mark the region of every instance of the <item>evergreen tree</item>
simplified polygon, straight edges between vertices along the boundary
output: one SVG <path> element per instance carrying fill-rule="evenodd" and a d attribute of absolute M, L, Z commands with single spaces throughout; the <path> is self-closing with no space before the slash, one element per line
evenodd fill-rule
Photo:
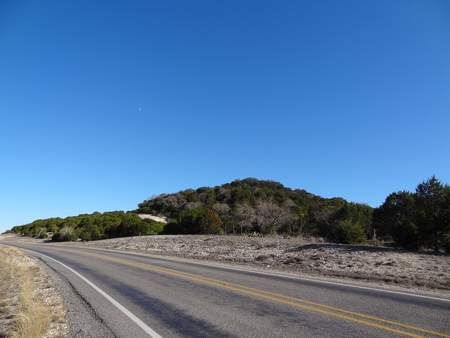
<path fill-rule="evenodd" d="M 449 211 L 448 190 L 450 189 L 448 185 L 443 185 L 434 175 L 429 179 L 419 184 L 416 189 L 416 194 L 418 210 L 418 223 L 420 238 L 422 243 L 429 246 L 432 246 L 436 252 L 439 252 L 440 244 L 449 231 Z"/>
<path fill-rule="evenodd" d="M 201 233 L 210 234 L 214 234 L 219 233 L 223 222 L 220 218 L 217 213 L 208 208 L 205 212 L 203 216 L 201 218 L 199 222 L 200 225 Z"/>
<path fill-rule="evenodd" d="M 375 209 L 373 213 L 373 226 L 376 231 L 376 236 L 382 239 L 389 240 L 393 238 L 395 225 L 400 221 L 405 222 L 404 218 L 411 223 L 416 223 L 416 198 L 415 194 L 405 191 L 400 191 L 398 192 L 392 193 L 386 198 L 384 203 L 380 207 Z"/>

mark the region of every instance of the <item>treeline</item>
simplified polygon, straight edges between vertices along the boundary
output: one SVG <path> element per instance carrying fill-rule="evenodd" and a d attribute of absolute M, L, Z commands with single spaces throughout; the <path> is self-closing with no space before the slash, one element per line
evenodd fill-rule
<path fill-rule="evenodd" d="M 48 232 L 53 233 L 53 240 L 94 240 L 118 237 L 157 234 L 250 234 L 255 233 L 265 235 L 275 234 L 313 236 L 323 237 L 330 241 L 351 244 L 388 241 L 407 249 L 431 248 L 437 251 L 444 249 L 450 253 L 450 187 L 433 177 L 419 184 L 414 193 L 403 191 L 390 194 L 382 205 L 375 209 L 367 205 L 349 202 L 342 198 L 326 199 L 299 189 L 293 190 L 274 181 L 249 178 L 214 187 L 202 187 L 195 190 L 190 189 L 171 194 L 163 194 L 149 198 L 138 205 L 138 209 L 131 212 L 117 211 L 113 212 L 86 214 L 73 217 L 38 220 L 26 225 L 15 227 L 10 231 L 26 235 L 44 238 Z M 171 222 L 164 224 L 148 219 L 141 219 L 137 213 L 157 215 L 169 218 Z"/>
<path fill-rule="evenodd" d="M 84 214 L 77 216 L 62 218 L 53 218 L 42 220 L 37 220 L 29 224 L 13 227 L 10 232 L 18 233 L 39 238 L 48 238 L 47 233 L 53 233 L 52 241 L 75 241 L 79 239 L 84 240 L 97 240 L 110 238 L 157 234 L 162 233 L 164 224 L 150 219 L 142 219 L 137 214 L 132 212 L 115 211 L 102 213 L 96 212 L 92 214 Z"/>
<path fill-rule="evenodd" d="M 407 249 L 416 250 L 420 248 L 431 248 L 438 252 L 442 247 L 446 252 L 450 252 L 450 186 L 441 182 L 433 175 L 431 178 L 419 184 L 416 188 L 414 193 L 406 191 L 401 191 L 390 194 L 382 205 L 374 211 L 373 226 L 380 238 L 392 239 L 399 245 Z"/>
<path fill-rule="evenodd" d="M 370 242 L 377 243 L 384 241 L 393 242 L 398 246 L 408 249 L 425 249 L 430 248 L 436 251 L 443 249 L 450 253 L 450 187 L 433 177 L 419 184 L 414 193 L 403 191 L 390 194 L 381 206 L 374 209 L 367 205 L 348 202 L 341 198 L 326 199 L 309 193 L 304 190 L 293 190 L 273 181 L 263 181 L 252 178 L 236 181 L 213 188 L 203 187 L 196 190 L 191 189 L 172 194 L 164 194 L 150 198 L 139 205 L 138 212 L 165 215 L 173 220 L 163 228 L 166 234 L 226 233 L 241 234 L 246 233 L 275 234 L 273 233 L 324 237 L 331 241 L 350 244 Z"/>
<path fill-rule="evenodd" d="M 348 202 L 342 198 L 336 198 L 328 199 L 317 196 L 300 189 L 294 190 L 285 187 L 280 183 L 273 181 L 258 180 L 254 178 L 247 178 L 212 188 L 208 187 L 203 187 L 196 190 L 190 189 L 172 194 L 164 194 L 153 197 L 139 204 L 137 212 L 168 216 L 172 220 L 164 227 L 164 234 L 191 234 L 210 233 L 243 234 L 253 233 L 264 234 L 283 234 L 323 236 L 333 241 L 338 241 L 344 243 L 360 243 L 365 242 L 372 232 L 371 225 L 373 210 L 370 206 Z"/>

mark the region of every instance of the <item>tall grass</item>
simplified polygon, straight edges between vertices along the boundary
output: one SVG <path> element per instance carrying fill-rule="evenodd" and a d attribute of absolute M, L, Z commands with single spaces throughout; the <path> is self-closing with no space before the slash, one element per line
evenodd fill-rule
<path fill-rule="evenodd" d="M 5 248 L 0 246 L 0 337 L 21 338 L 41 338 L 46 332 L 52 322 L 55 321 L 54 312 L 51 308 L 52 304 L 46 304 L 45 298 L 42 293 L 37 290 L 37 285 L 42 279 L 42 273 L 39 266 L 36 262 L 26 258 L 21 250 L 14 248 Z"/>

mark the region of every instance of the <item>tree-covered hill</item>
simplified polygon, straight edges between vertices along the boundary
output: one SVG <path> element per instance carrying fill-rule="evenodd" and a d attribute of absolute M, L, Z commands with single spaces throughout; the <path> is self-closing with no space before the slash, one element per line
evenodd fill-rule
<path fill-rule="evenodd" d="M 450 187 L 433 176 L 417 186 L 415 193 L 404 191 L 390 194 L 379 208 L 374 209 L 364 204 L 349 202 L 342 198 L 323 198 L 299 189 L 293 190 L 284 186 L 279 182 L 249 178 L 235 181 L 214 187 L 202 187 L 195 190 L 189 189 L 175 193 L 154 196 L 140 203 L 137 210 L 126 212 L 121 211 L 87 214 L 72 217 L 37 220 L 29 224 L 13 227 L 11 232 L 43 238 L 49 233 L 54 233 L 52 240 L 94 240 L 118 237 L 157 234 L 272 234 L 318 236 L 340 243 L 363 243 L 369 240 L 377 241 L 381 240 L 393 241 L 401 247 L 409 249 L 432 248 L 437 251 L 443 248 L 450 253 Z M 137 214 L 148 214 L 167 217 L 170 221 L 166 224 L 157 222 L 151 219 L 143 219 Z"/>
<path fill-rule="evenodd" d="M 289 234 L 302 234 L 322 236 L 332 240 L 338 240 L 342 242 L 364 242 L 371 232 L 372 208 L 366 205 L 350 203 L 342 198 L 326 199 L 299 189 L 295 190 L 285 187 L 280 182 L 247 178 L 218 186 L 184 190 L 177 193 L 155 196 L 139 204 L 138 213 L 147 213 L 157 215 L 164 215 L 171 218 L 171 222 L 165 226 L 164 232 L 170 234 L 180 233 L 185 234 L 208 233 L 249 233 L 272 234 L 276 233 Z"/>
<path fill-rule="evenodd" d="M 190 189 L 171 194 L 160 194 L 140 203 L 137 210 L 126 212 L 121 211 L 87 214 L 64 218 L 53 218 L 41 220 L 12 228 L 12 232 L 43 238 L 49 233 L 53 233 L 53 240 L 59 241 L 70 240 L 94 240 L 118 237 L 154 234 L 200 234 L 204 233 L 241 234 L 255 233 L 262 234 L 299 234 L 320 236 L 346 243 L 365 242 L 372 232 L 371 226 L 372 208 L 366 205 L 350 203 L 342 198 L 326 199 L 299 189 L 295 190 L 285 187 L 280 182 L 248 178 L 242 180 L 238 180 L 215 187 L 202 187 L 195 190 Z M 137 215 L 143 213 L 164 216 L 171 221 L 167 224 L 159 223 L 149 219 L 142 219 Z"/>

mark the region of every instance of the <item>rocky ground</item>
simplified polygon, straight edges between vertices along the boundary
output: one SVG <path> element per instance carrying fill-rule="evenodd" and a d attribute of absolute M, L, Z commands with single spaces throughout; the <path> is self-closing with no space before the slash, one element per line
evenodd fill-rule
<path fill-rule="evenodd" d="M 149 236 L 120 238 L 97 241 L 64 243 L 64 245 L 90 247 L 118 250 L 217 262 L 225 264 L 239 265 L 261 269 L 272 270 L 298 274 L 357 280 L 361 281 L 388 284 L 394 284 L 399 286 L 424 290 L 434 290 L 450 294 L 450 255 L 431 252 L 414 252 L 385 247 L 342 245 L 326 243 L 316 238 L 297 238 L 202 235 L 166 235 L 164 236 Z"/>
<path fill-rule="evenodd" d="M 188 235 L 172 235 L 168 236 L 150 236 L 113 239 L 98 241 L 73 243 L 69 245 L 74 245 L 161 255 L 247 266 L 262 269 L 283 271 L 291 273 L 342 278 L 371 282 L 393 284 L 401 286 L 432 290 L 450 291 L 450 255 L 431 252 L 414 252 L 384 247 L 344 245 L 325 243 L 315 238 L 296 238 L 228 236 Z"/>

